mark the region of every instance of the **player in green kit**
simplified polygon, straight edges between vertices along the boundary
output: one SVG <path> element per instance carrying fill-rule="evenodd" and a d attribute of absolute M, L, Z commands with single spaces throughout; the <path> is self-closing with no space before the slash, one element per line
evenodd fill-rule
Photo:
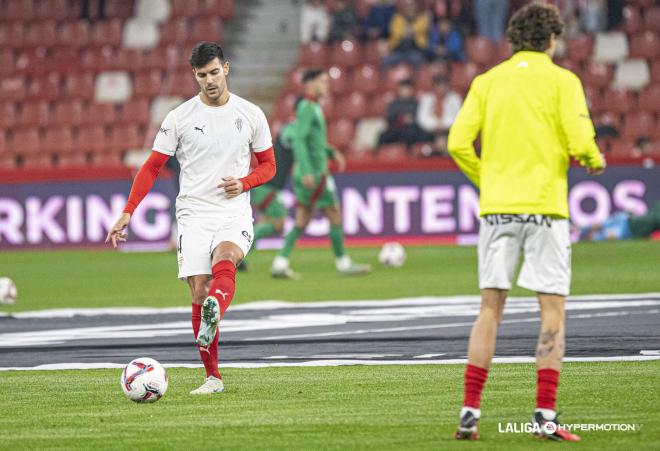
<path fill-rule="evenodd" d="M 292 136 L 292 145 L 294 160 L 293 187 L 297 203 L 295 211 L 295 225 L 286 236 L 283 247 L 272 263 L 271 273 L 276 278 L 297 278 L 289 265 L 289 257 L 299 236 L 303 233 L 310 221 L 315 209 L 319 209 L 330 221 L 330 231 L 329 235 L 335 257 L 336 268 L 339 273 L 351 275 L 364 274 L 371 272 L 371 266 L 354 263 L 345 251 L 341 217 L 334 180 L 328 170 L 328 159 L 333 158 L 340 166 L 344 165 L 343 156 L 327 144 L 327 125 L 318 100 L 329 93 L 329 76 L 323 69 L 310 69 L 303 75 L 304 97 L 296 106 L 296 118 Z"/>

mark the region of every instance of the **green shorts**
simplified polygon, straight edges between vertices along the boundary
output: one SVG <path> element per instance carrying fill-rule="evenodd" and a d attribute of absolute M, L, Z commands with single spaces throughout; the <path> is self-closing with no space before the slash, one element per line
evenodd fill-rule
<path fill-rule="evenodd" d="M 287 216 L 287 212 L 279 197 L 279 190 L 276 189 L 267 185 L 262 185 L 250 190 L 250 197 L 252 206 L 258 210 L 262 215 L 274 218 L 284 218 Z"/>
<path fill-rule="evenodd" d="M 297 204 L 306 207 L 324 209 L 338 204 L 336 193 L 336 186 L 332 175 L 322 175 L 316 177 L 315 182 L 316 188 L 305 188 L 302 182 L 302 178 L 293 177 L 293 186 Z"/>

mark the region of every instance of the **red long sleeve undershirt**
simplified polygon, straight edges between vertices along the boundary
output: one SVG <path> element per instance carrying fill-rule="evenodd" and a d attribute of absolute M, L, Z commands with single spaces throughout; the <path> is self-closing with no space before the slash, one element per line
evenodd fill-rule
<path fill-rule="evenodd" d="M 161 169 L 165 164 L 170 156 L 157 151 L 152 151 L 149 157 L 137 173 L 133 183 L 129 197 L 123 212 L 132 214 L 140 203 L 148 193 L 152 187 Z M 274 152 L 272 147 L 262 152 L 255 153 L 258 164 L 248 176 L 240 179 L 243 185 L 243 192 L 261 185 L 272 179 L 276 171 Z"/>

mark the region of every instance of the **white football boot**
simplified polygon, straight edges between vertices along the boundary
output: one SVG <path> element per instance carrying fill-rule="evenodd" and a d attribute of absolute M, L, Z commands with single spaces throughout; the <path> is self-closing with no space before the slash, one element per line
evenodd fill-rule
<path fill-rule="evenodd" d="M 190 392 L 191 395 L 205 395 L 224 392 L 224 386 L 222 380 L 217 378 L 213 376 L 208 376 L 206 379 L 204 384 L 198 388 Z"/>
<path fill-rule="evenodd" d="M 218 301 L 215 297 L 209 296 L 205 300 L 202 306 L 201 313 L 201 319 L 200 328 L 195 342 L 202 348 L 208 348 L 215 336 L 217 331 L 219 320 L 220 309 Z"/>

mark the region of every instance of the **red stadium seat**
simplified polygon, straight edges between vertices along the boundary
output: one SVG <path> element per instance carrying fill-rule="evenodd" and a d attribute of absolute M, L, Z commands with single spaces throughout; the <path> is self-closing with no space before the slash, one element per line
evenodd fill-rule
<path fill-rule="evenodd" d="M 341 99 L 335 109 L 337 117 L 344 117 L 353 120 L 357 120 L 367 116 L 368 100 L 364 94 L 359 92 L 352 92 Z"/>
<path fill-rule="evenodd" d="M 345 149 L 352 143 L 355 132 L 355 126 L 352 120 L 342 118 L 330 123 L 328 130 L 328 140 L 330 145 L 341 149 Z"/>
<path fill-rule="evenodd" d="M 2 102 L 0 105 L 0 115 L 2 127 L 6 129 L 11 128 L 18 124 L 18 113 L 16 105 L 14 102 Z"/>
<path fill-rule="evenodd" d="M 193 19 L 192 30 L 188 37 L 188 43 L 195 44 L 200 41 L 223 42 L 223 30 L 222 21 L 217 17 L 203 17 L 200 18 Z"/>
<path fill-rule="evenodd" d="M 657 132 L 657 126 L 653 114 L 646 112 L 635 112 L 626 115 L 623 130 L 622 137 L 627 138 L 636 139 L 643 136 L 649 137 L 660 136 L 660 133 Z"/>
<path fill-rule="evenodd" d="M 288 73 L 287 78 L 287 83 L 285 87 L 285 90 L 302 93 L 303 89 L 302 78 L 304 73 L 306 69 L 302 67 L 295 67 Z"/>
<path fill-rule="evenodd" d="M 82 123 L 83 125 L 92 124 L 102 124 L 107 125 L 117 123 L 117 112 L 115 104 L 109 103 L 89 103 L 85 109 Z"/>
<path fill-rule="evenodd" d="M 380 147 L 376 155 L 377 159 L 381 161 L 395 161 L 404 162 L 407 158 L 407 150 L 404 144 L 394 143 L 392 144 L 387 144 Z"/>
<path fill-rule="evenodd" d="M 144 98 L 139 98 L 137 99 L 130 100 L 123 104 L 121 108 L 121 113 L 119 116 L 119 123 L 127 123 L 141 125 L 147 125 L 150 120 L 150 105 L 148 100 Z"/>
<path fill-rule="evenodd" d="M 289 93 L 280 96 L 277 100 L 275 104 L 274 111 L 273 115 L 276 120 L 286 121 L 296 116 L 295 115 L 294 106 L 296 102 L 298 95 Z"/>
<path fill-rule="evenodd" d="M 96 167 L 123 167 L 124 165 L 122 158 L 122 153 L 115 151 L 105 151 L 101 152 L 98 152 L 92 155 L 92 165 Z"/>
<path fill-rule="evenodd" d="M 34 127 L 29 127 L 25 128 L 13 129 L 12 137 L 7 146 L 10 152 L 17 153 L 23 155 L 35 155 L 40 152 L 41 140 L 38 129 Z"/>
<path fill-rule="evenodd" d="M 32 76 L 37 75 L 41 75 L 47 72 L 48 65 L 47 50 L 44 46 L 32 49 L 27 49 L 19 53 L 16 58 L 14 66 L 17 74 L 30 75 Z"/>
<path fill-rule="evenodd" d="M 121 47 L 115 50 L 113 61 L 110 61 L 112 71 L 113 70 L 118 70 L 132 72 L 137 72 L 144 69 L 146 67 L 152 67 L 153 65 L 151 61 L 147 62 L 147 58 L 144 51 L 136 49 L 130 49 Z"/>
<path fill-rule="evenodd" d="M 48 19 L 56 21 L 62 21 L 66 19 L 71 12 L 71 6 L 67 0 L 48 0 L 44 1 L 36 2 L 36 7 L 34 13 L 36 18 L 44 20 Z M 78 9 L 74 12 L 77 13 Z M 111 18 L 112 15 L 108 14 Z"/>
<path fill-rule="evenodd" d="M 122 20 L 117 18 L 96 22 L 91 29 L 91 44 L 98 46 L 108 45 L 117 46 L 121 45 L 123 26 Z"/>
<path fill-rule="evenodd" d="M 7 139 L 4 130 L 0 130 L 0 156 L 5 155 L 3 154 L 8 154 L 7 147 Z"/>
<path fill-rule="evenodd" d="M 357 91 L 365 93 L 374 93 L 379 90 L 380 80 L 380 72 L 377 66 L 370 64 L 365 64 L 355 68 L 350 79 L 350 87 L 351 91 Z"/>
<path fill-rule="evenodd" d="M 162 70 L 167 70 L 173 68 L 189 68 L 187 58 L 183 56 L 179 47 L 174 44 L 170 44 L 156 47 L 144 55 L 144 67 L 155 68 Z"/>
<path fill-rule="evenodd" d="M 169 73 L 163 83 L 162 93 L 166 94 L 183 96 L 184 97 L 192 97 L 198 91 L 198 87 L 195 81 L 194 76 L 189 69 L 179 69 Z"/>
<path fill-rule="evenodd" d="M 152 97 L 158 95 L 161 89 L 162 81 L 162 72 L 157 69 L 151 69 L 146 71 L 137 73 L 134 77 L 133 82 L 133 92 L 138 93 L 143 96 Z"/>
<path fill-rule="evenodd" d="M 54 126 L 46 128 L 43 146 L 44 151 L 51 153 L 66 154 L 73 152 L 75 148 L 72 129 L 68 127 L 58 126 Z"/>
<path fill-rule="evenodd" d="M 642 58 L 653 59 L 660 54 L 660 39 L 658 36 L 658 30 L 653 31 L 648 30 L 633 36 L 630 43 L 630 56 Z"/>
<path fill-rule="evenodd" d="M 639 97 L 638 106 L 639 110 L 655 113 L 660 113 L 660 84 L 656 84 L 646 88 L 640 92 Z"/>
<path fill-rule="evenodd" d="M 607 125 L 613 127 L 620 131 L 622 122 L 621 120 L 621 116 L 619 113 L 609 112 L 604 112 L 596 117 L 594 121 L 597 124 L 603 125 Z"/>
<path fill-rule="evenodd" d="M 80 60 L 80 66 L 83 70 L 96 73 L 112 69 L 112 63 L 115 55 L 114 48 L 110 45 L 105 45 L 101 47 L 91 47 L 81 51 Z"/>
<path fill-rule="evenodd" d="M 487 38 L 479 36 L 468 38 L 466 42 L 466 51 L 469 61 L 479 64 L 487 65 L 495 60 L 497 52 L 495 45 Z"/>
<path fill-rule="evenodd" d="M 14 21 L 28 21 L 35 16 L 34 5 L 35 2 L 31 1 L 19 0 L 6 0 L 4 7 L 5 7 L 5 12 L 4 10 L 3 15 L 7 20 Z"/>
<path fill-rule="evenodd" d="M 651 78 L 653 83 L 660 83 L 660 59 L 656 59 L 658 60 L 653 61 L 651 68 Z"/>
<path fill-rule="evenodd" d="M 19 117 L 19 121 L 21 125 L 26 127 L 31 126 L 45 126 L 49 124 L 51 116 L 50 106 L 48 102 L 43 100 L 39 100 L 32 102 L 23 102 L 22 105 Z"/>
<path fill-rule="evenodd" d="M 660 30 L 660 6 L 655 6 L 645 11 L 644 24 L 647 30 L 652 31 L 656 31 Z"/>
<path fill-rule="evenodd" d="M 77 72 L 79 63 L 79 52 L 77 48 L 69 47 L 61 47 L 53 49 L 52 56 L 49 67 L 53 71 L 62 74 L 67 74 Z"/>
<path fill-rule="evenodd" d="M 64 22 L 60 25 L 57 40 L 57 44 L 61 46 L 81 48 L 87 46 L 90 41 L 90 35 L 91 35 L 89 22 L 82 20 L 76 20 Z"/>
<path fill-rule="evenodd" d="M 437 62 L 422 66 L 418 72 L 416 79 L 416 87 L 424 91 L 430 90 L 432 87 L 432 79 L 436 76 L 442 75 L 443 76 L 449 77 L 449 67 L 447 63 L 443 62 Z"/>
<path fill-rule="evenodd" d="M 390 67 L 386 70 L 384 81 L 381 77 L 381 90 L 394 90 L 397 86 L 400 81 L 407 79 L 411 79 L 414 75 L 414 71 L 410 65 L 403 63 L 401 63 Z"/>
<path fill-rule="evenodd" d="M 47 154 L 35 154 L 24 157 L 22 167 L 28 169 L 46 169 L 52 167 L 52 160 L 51 155 Z"/>
<path fill-rule="evenodd" d="M 94 82 L 96 81 L 93 73 L 85 72 L 83 73 L 73 73 L 65 77 L 64 88 L 65 96 L 69 98 L 73 98 L 90 99 L 94 96 L 95 88 Z"/>
<path fill-rule="evenodd" d="M 394 99 L 395 95 L 391 92 L 380 92 L 372 96 L 370 100 L 368 112 L 367 117 L 384 117 L 388 104 Z"/>
<path fill-rule="evenodd" d="M 46 46 L 46 47 L 54 45 L 57 41 L 58 35 L 57 25 L 55 21 L 51 20 L 47 20 L 42 22 L 32 22 L 28 28 L 24 38 L 27 45 L 33 47 Z"/>
<path fill-rule="evenodd" d="M 94 152 L 102 150 L 108 146 L 108 137 L 103 126 L 98 124 L 94 125 L 83 126 L 79 129 L 78 144 L 81 151 L 88 152 Z"/>
<path fill-rule="evenodd" d="M 17 169 L 18 165 L 16 155 L 8 153 L 3 152 L 3 134 L 0 134 L 0 168 L 7 170 L 12 170 Z"/>
<path fill-rule="evenodd" d="M 160 36 L 159 45 L 175 43 L 182 44 L 188 40 L 189 31 L 190 27 L 187 19 L 183 18 L 179 18 L 161 24 L 160 29 Z"/>
<path fill-rule="evenodd" d="M 603 108 L 603 100 L 601 91 L 599 88 L 588 85 L 585 85 L 584 89 L 589 109 L 592 115 L 596 114 L 601 112 Z"/>
<path fill-rule="evenodd" d="M 141 132 L 138 125 L 130 124 L 121 124 L 123 125 L 118 125 L 112 128 L 110 133 L 109 148 L 116 151 L 124 151 L 142 148 L 145 143 L 145 138 Z"/>
<path fill-rule="evenodd" d="M 590 35 L 584 34 L 578 34 L 566 40 L 566 55 L 569 60 L 576 62 L 583 62 L 591 59 L 593 48 L 593 39 Z"/>
<path fill-rule="evenodd" d="M 24 77 L 17 76 L 19 77 L 4 78 L 0 79 L 0 101 L 19 101 L 24 99 L 26 95 L 26 85 Z"/>
<path fill-rule="evenodd" d="M 234 15 L 235 11 L 234 4 L 234 0 L 207 0 L 203 3 L 202 10 L 202 14 L 217 15 L 222 19 L 227 20 L 231 19 Z"/>
<path fill-rule="evenodd" d="M 607 87 L 611 83 L 613 76 L 613 71 L 612 66 L 602 63 L 590 62 L 586 67 L 582 75 L 583 83 L 598 87 Z"/>
<path fill-rule="evenodd" d="M 467 63 L 453 63 L 451 67 L 451 86 L 461 94 L 467 91 L 473 79 L 479 72 L 479 67 L 474 63 L 469 62 Z"/>
<path fill-rule="evenodd" d="M 44 77 L 38 77 L 33 79 L 28 86 L 28 97 L 32 99 L 43 100 L 56 100 L 60 98 L 61 94 L 62 77 L 57 73 L 51 73 Z"/>
<path fill-rule="evenodd" d="M 200 7 L 199 0 L 172 0 L 171 7 L 171 18 L 191 17 L 195 17 L 199 12 Z"/>
<path fill-rule="evenodd" d="M 333 96 L 322 97 L 319 101 L 321 107 L 325 117 L 326 121 L 331 121 L 336 117 L 335 108 L 335 101 Z"/>
<path fill-rule="evenodd" d="M 7 48 L 2 48 L 0 51 L 0 75 L 2 77 L 11 75 L 15 73 L 15 67 L 16 59 L 14 53 L 11 49 Z"/>
<path fill-rule="evenodd" d="M 628 139 L 618 139 L 610 142 L 610 153 L 612 156 L 629 158 L 633 156 L 634 140 Z"/>
<path fill-rule="evenodd" d="M 629 35 L 633 34 L 637 32 L 641 29 L 642 23 L 641 14 L 640 16 L 639 8 L 633 5 L 626 5 L 623 9 L 622 16 L 623 14 L 623 28 L 625 32 Z"/>
<path fill-rule="evenodd" d="M 500 40 L 497 46 L 497 54 L 496 61 L 501 62 L 508 59 L 512 56 L 512 51 L 511 46 L 508 40 L 505 38 Z"/>
<path fill-rule="evenodd" d="M 105 0 L 105 13 L 106 17 L 116 17 L 125 19 L 130 17 L 134 15 L 133 7 L 134 1 L 132 0 Z"/>
<path fill-rule="evenodd" d="M 328 71 L 330 90 L 332 94 L 341 94 L 347 91 L 348 85 L 348 80 L 347 71 L 336 66 L 332 66 Z"/>
<path fill-rule="evenodd" d="M 87 160 L 85 152 L 74 152 L 74 153 L 62 155 L 59 155 L 57 166 L 60 167 L 83 167 L 87 166 Z"/>
<path fill-rule="evenodd" d="M 389 53 L 389 49 L 388 44 L 386 40 L 380 40 L 376 41 L 370 41 L 365 44 L 364 52 L 364 62 L 375 65 L 379 66 L 381 62 Z"/>
<path fill-rule="evenodd" d="M 618 113 L 626 113 L 633 110 L 635 107 L 634 99 L 631 92 L 617 89 L 608 89 L 604 95 L 604 110 L 609 112 Z"/>
<path fill-rule="evenodd" d="M 331 55 L 331 63 L 339 67 L 346 67 L 351 68 L 357 66 L 362 60 L 362 52 L 359 43 L 348 40 L 333 45 Z"/>
<path fill-rule="evenodd" d="M 312 42 L 308 44 L 301 46 L 299 52 L 298 65 L 310 68 L 313 67 L 322 67 L 329 63 L 329 59 L 328 50 L 325 45 L 317 42 Z"/>
<path fill-rule="evenodd" d="M 9 48 L 19 49 L 25 45 L 25 41 L 26 25 L 22 22 L 9 22 L 7 25 L 8 29 L 7 34 L 7 44 Z"/>
<path fill-rule="evenodd" d="M 60 125 L 71 125 L 76 126 L 81 124 L 83 120 L 83 103 L 78 99 L 72 99 L 70 100 L 62 100 L 55 105 L 55 110 L 52 119 L 52 123 Z"/>

